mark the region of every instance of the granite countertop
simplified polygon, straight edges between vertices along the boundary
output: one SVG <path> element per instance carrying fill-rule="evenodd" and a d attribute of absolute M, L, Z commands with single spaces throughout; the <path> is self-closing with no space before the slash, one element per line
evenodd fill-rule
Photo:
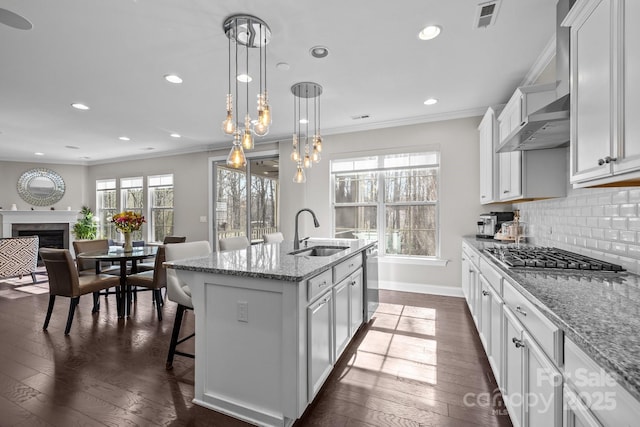
<path fill-rule="evenodd" d="M 369 241 L 353 239 L 325 239 L 313 238 L 308 241 L 308 248 L 315 246 L 349 246 L 346 250 L 330 256 L 297 256 L 288 254 L 293 250 L 293 242 L 285 241 L 280 243 L 260 244 L 252 245 L 248 248 L 239 250 L 216 252 L 207 257 L 171 261 L 164 264 L 168 267 L 175 269 L 247 277 L 271 279 L 299 282 L 314 276 L 330 268 L 350 256 L 366 250 L 377 243 L 373 241 Z M 306 244 L 302 243 L 300 249 L 304 249 Z"/>
<path fill-rule="evenodd" d="M 510 270 L 494 262 L 482 250 L 500 244 L 492 241 L 477 240 L 473 237 L 466 237 L 462 240 L 481 252 L 481 256 L 504 274 L 508 281 L 555 324 L 577 345 L 637 399 L 640 399 L 640 276 L 629 273 L 605 273 L 549 271 L 525 271 L 521 269 Z"/>

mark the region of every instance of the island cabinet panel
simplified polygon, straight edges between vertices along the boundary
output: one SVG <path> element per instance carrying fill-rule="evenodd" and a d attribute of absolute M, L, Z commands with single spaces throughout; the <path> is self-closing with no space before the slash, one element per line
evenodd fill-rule
<path fill-rule="evenodd" d="M 333 312 L 332 301 L 333 297 L 332 292 L 327 292 L 314 303 L 307 308 L 308 340 L 308 400 L 311 401 L 315 396 L 330 373 L 334 362 L 332 340 Z"/>
<path fill-rule="evenodd" d="M 364 319 L 363 278 L 363 269 L 359 268 L 349 279 L 350 291 L 350 336 L 354 335 L 362 324 Z"/>
<path fill-rule="evenodd" d="M 334 309 L 335 307 L 335 351 L 334 360 L 337 360 L 340 356 L 348 343 L 351 335 L 350 332 L 350 283 L 348 279 L 346 279 L 334 286 L 333 291 Z"/>

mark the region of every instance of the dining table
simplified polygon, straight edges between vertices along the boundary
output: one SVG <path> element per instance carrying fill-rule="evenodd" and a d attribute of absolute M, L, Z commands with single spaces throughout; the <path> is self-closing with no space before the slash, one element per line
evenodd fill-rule
<path fill-rule="evenodd" d="M 118 318 L 130 317 L 132 294 L 132 290 L 127 284 L 127 274 L 137 274 L 137 261 L 155 256 L 157 251 L 157 246 L 136 246 L 130 251 L 125 251 L 121 246 L 111 246 L 106 250 L 83 252 L 77 255 L 78 258 L 95 261 L 96 269 L 96 274 L 101 274 L 101 262 L 119 262 L 120 270 L 120 282 L 116 294 Z M 128 265 L 130 261 L 131 267 L 129 271 Z"/>

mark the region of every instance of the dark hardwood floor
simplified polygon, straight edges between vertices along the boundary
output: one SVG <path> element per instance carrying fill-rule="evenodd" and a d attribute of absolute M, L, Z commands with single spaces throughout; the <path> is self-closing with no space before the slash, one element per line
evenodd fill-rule
<path fill-rule="evenodd" d="M 158 323 L 151 301 L 151 292 L 142 292 L 130 318 L 117 320 L 114 296 L 101 299 L 101 313 L 91 315 L 91 296 L 82 297 L 69 337 L 63 335 L 69 300 L 58 298 L 47 333 L 41 330 L 49 294 L 33 295 L 12 299 L 0 297 L 0 426 L 199 426 L 243 426 L 247 424 L 193 404 L 194 360 L 177 357 L 172 372 L 164 368 L 176 305 L 169 301 L 164 308 L 164 320 Z M 496 390 L 496 385 L 463 299 L 387 291 L 381 291 L 382 303 L 373 321 L 365 326 L 347 349 L 316 399 L 295 426 L 511 426 Z M 188 313 L 183 331 L 193 330 L 193 316 Z"/>

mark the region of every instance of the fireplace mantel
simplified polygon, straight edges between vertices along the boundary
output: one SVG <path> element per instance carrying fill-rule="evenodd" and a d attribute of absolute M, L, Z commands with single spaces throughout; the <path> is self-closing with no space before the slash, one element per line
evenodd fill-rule
<path fill-rule="evenodd" d="M 31 223 L 35 224 L 48 223 L 68 223 L 70 231 L 77 220 L 79 210 L 0 210 L 0 215 L 2 222 L 2 233 L 1 237 L 12 237 L 12 224 L 27 224 Z"/>

